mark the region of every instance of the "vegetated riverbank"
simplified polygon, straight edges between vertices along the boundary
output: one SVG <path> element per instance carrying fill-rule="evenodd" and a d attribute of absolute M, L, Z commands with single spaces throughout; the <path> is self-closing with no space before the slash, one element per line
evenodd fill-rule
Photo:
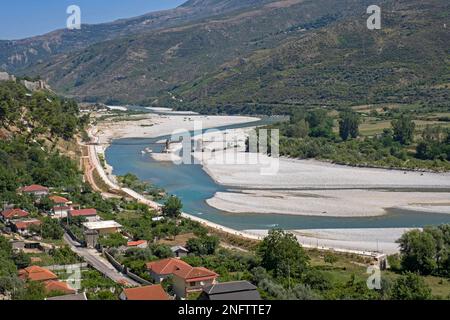
<path fill-rule="evenodd" d="M 180 124 L 193 123 L 192 117 L 179 116 L 153 115 L 147 115 L 145 120 L 141 119 L 135 122 L 130 121 L 126 121 L 126 125 L 120 122 L 116 123 L 112 122 L 106 124 L 100 123 L 98 126 L 97 133 L 99 137 L 99 141 L 102 141 L 107 144 L 99 146 L 104 152 L 104 147 L 108 145 L 111 140 L 127 137 L 129 138 L 133 137 L 137 138 L 142 137 L 149 138 L 162 136 L 170 134 L 170 130 L 179 129 Z M 213 223 L 195 216 L 189 215 L 190 218 L 221 231 L 234 235 L 243 237 L 254 240 L 262 239 L 262 235 L 251 230 L 245 231 L 239 231 L 229 228 L 221 226 L 220 223 Z M 328 241 L 329 248 L 346 248 L 353 252 L 362 252 L 359 250 L 366 250 L 370 251 L 375 250 L 377 239 L 373 238 L 372 241 L 361 241 L 361 245 L 355 246 L 349 242 L 339 243 L 339 238 L 334 240 L 337 241 L 335 247 L 332 237 Z M 198 116 L 201 118 L 213 118 L 214 120 L 204 125 L 204 128 L 224 126 L 233 124 L 233 117 L 208 117 Z M 316 247 L 318 238 L 315 234 L 310 234 L 298 240 L 306 246 Z M 397 246 L 393 240 L 380 239 L 390 244 L 387 247 L 392 251 L 396 251 Z M 239 117 L 234 118 L 243 123 L 256 120 L 253 118 Z M 386 228 L 388 229 L 377 229 L 381 235 L 386 234 L 383 230 L 390 232 L 394 229 Z M 205 164 L 205 169 L 208 170 L 209 166 Z M 360 229 L 360 233 L 364 233 L 364 229 Z M 395 235 L 401 235 L 400 231 Z M 328 164 L 319 163 L 323 166 Z M 272 176 L 272 180 L 277 178 Z M 377 238 L 381 238 L 377 234 Z M 356 168 L 351 169 L 361 170 Z"/>

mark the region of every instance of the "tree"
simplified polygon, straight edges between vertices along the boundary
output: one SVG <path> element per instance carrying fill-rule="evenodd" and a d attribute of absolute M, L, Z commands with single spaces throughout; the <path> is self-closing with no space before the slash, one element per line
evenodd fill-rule
<path fill-rule="evenodd" d="M 360 119 L 359 114 L 353 111 L 349 110 L 346 111 L 342 113 L 341 114 L 341 119 L 339 123 L 339 133 L 341 138 L 345 141 L 349 139 L 349 137 L 353 138 L 354 139 L 358 137 L 359 135 L 359 129 Z"/>
<path fill-rule="evenodd" d="M 204 236 L 200 238 L 192 238 L 187 241 L 186 246 L 190 253 L 198 255 L 210 255 L 214 254 L 219 244 L 219 238 L 218 238 L 214 236 Z"/>
<path fill-rule="evenodd" d="M 43 222 L 41 228 L 41 234 L 44 239 L 61 240 L 64 234 L 64 231 L 57 220 L 46 217 Z"/>
<path fill-rule="evenodd" d="M 27 267 L 31 264 L 31 258 L 26 254 L 22 251 L 19 251 L 19 252 L 13 254 L 13 259 L 15 264 L 19 269 L 23 269 Z"/>
<path fill-rule="evenodd" d="M 397 279 L 393 285 L 391 291 L 391 299 L 398 300 L 427 300 L 432 298 L 431 289 L 427 286 L 422 278 L 418 275 L 414 273 L 407 272 L 402 276 Z"/>
<path fill-rule="evenodd" d="M 393 120 L 391 123 L 393 130 L 394 135 L 394 139 L 404 145 L 412 143 L 414 140 L 415 124 L 412 120 L 411 117 L 404 114 L 402 114 L 399 119 Z"/>
<path fill-rule="evenodd" d="M 446 276 L 450 274 L 450 225 L 446 224 L 436 227 L 426 227 L 423 231 L 417 230 L 413 230 L 406 233 L 397 241 L 400 245 L 401 259 L 401 266 L 403 270 L 414 272 L 418 272 L 425 275 L 433 274 Z"/>
<path fill-rule="evenodd" d="M 43 284 L 43 283 L 36 281 L 30 281 L 25 284 L 26 285 L 19 290 L 17 290 L 13 295 L 13 299 L 16 300 L 43 300 L 46 296 L 45 288 Z"/>
<path fill-rule="evenodd" d="M 115 247 L 115 248 L 126 245 L 127 244 L 127 240 L 119 233 L 115 233 L 107 235 L 106 235 L 100 238 L 98 242 L 101 246 L 109 248 Z"/>
<path fill-rule="evenodd" d="M 275 276 L 284 276 L 289 275 L 292 277 L 300 277 L 301 273 L 305 271 L 308 266 L 309 258 L 293 234 L 277 229 L 269 231 L 269 234 L 260 244 L 257 251 L 262 261 L 261 265 L 269 271 L 273 271 Z"/>
<path fill-rule="evenodd" d="M 164 216 L 172 218 L 177 218 L 181 215 L 181 211 L 183 206 L 181 201 L 178 197 L 174 196 L 172 196 L 167 199 L 162 209 L 162 212 Z"/>

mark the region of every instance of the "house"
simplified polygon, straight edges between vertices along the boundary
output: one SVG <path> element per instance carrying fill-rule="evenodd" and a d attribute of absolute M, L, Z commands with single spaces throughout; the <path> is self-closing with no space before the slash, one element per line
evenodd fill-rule
<path fill-rule="evenodd" d="M 21 192 L 25 194 L 30 194 L 40 198 L 49 194 L 49 189 L 46 187 L 39 185 L 29 185 L 31 186 L 26 186 L 20 189 Z"/>
<path fill-rule="evenodd" d="M 59 207 L 68 206 L 70 203 L 71 202 L 67 199 L 63 197 L 55 195 L 51 196 L 49 198 L 55 205 L 55 207 Z"/>
<path fill-rule="evenodd" d="M 100 218 L 97 213 L 97 210 L 95 209 L 82 209 L 80 210 L 70 210 L 69 213 L 68 212 L 70 218 L 83 217 L 89 222 L 97 222 L 101 219 Z"/>
<path fill-rule="evenodd" d="M 31 219 L 33 220 L 27 220 L 15 221 L 11 223 L 11 227 L 13 231 L 22 235 L 31 235 L 30 228 L 31 226 L 35 226 L 39 227 L 42 223 L 41 221 L 36 219 Z"/>
<path fill-rule="evenodd" d="M 170 248 L 172 249 L 171 250 L 177 258 L 186 257 L 190 251 L 185 248 L 181 246 L 174 246 Z"/>
<path fill-rule="evenodd" d="M 174 283 L 174 291 L 177 296 L 182 299 L 186 298 L 188 294 L 196 292 L 202 292 L 204 288 L 216 284 L 218 274 L 208 269 L 201 267 L 191 267 L 188 269 L 178 270 L 174 271 L 173 275 Z"/>
<path fill-rule="evenodd" d="M 70 288 L 68 284 L 64 282 L 58 281 L 58 277 L 51 271 L 45 268 L 37 266 L 31 266 L 24 269 L 19 270 L 19 278 L 25 281 L 33 281 L 42 282 L 47 293 L 51 293 L 74 294 L 76 293 L 76 290 Z"/>
<path fill-rule="evenodd" d="M 53 280 L 57 280 L 58 278 L 54 273 L 47 269 L 42 267 L 36 266 L 31 266 L 24 269 L 19 270 L 19 278 L 26 281 L 28 280 L 31 281 L 41 281 L 43 282 Z"/>
<path fill-rule="evenodd" d="M 21 209 L 11 209 L 3 211 L 0 214 L 3 221 L 7 222 L 11 220 L 26 218 L 29 216 L 29 213 Z"/>
<path fill-rule="evenodd" d="M 232 281 L 234 282 L 219 283 L 212 285 L 204 287 L 201 295 L 199 300 L 233 300 L 237 301 L 254 300 L 261 300 L 261 297 L 257 289 L 258 288 L 247 281 Z"/>
<path fill-rule="evenodd" d="M 124 289 L 120 296 L 120 300 L 135 300 L 139 301 L 150 300 L 170 300 L 169 296 L 164 290 L 161 285 L 149 285 L 151 286 L 146 286 L 134 288 L 130 288 Z"/>
<path fill-rule="evenodd" d="M 75 294 L 76 290 L 71 288 L 66 282 L 59 281 L 55 280 L 49 280 L 44 283 L 45 291 L 48 293 L 60 293 L 63 295 Z"/>
<path fill-rule="evenodd" d="M 68 217 L 69 213 L 73 208 L 70 206 L 54 206 L 52 209 L 52 217 L 56 219 L 63 219 Z"/>
<path fill-rule="evenodd" d="M 86 301 L 88 300 L 86 295 L 83 291 L 83 293 L 76 294 L 72 294 L 60 296 L 55 297 L 47 298 L 44 300 L 57 301 Z"/>
<path fill-rule="evenodd" d="M 127 247 L 130 248 L 139 248 L 144 249 L 148 247 L 148 241 L 144 240 L 139 240 L 141 241 L 132 241 L 127 243 Z"/>
<path fill-rule="evenodd" d="M 91 232 L 96 231 L 100 235 L 110 234 L 119 232 L 122 227 L 120 224 L 112 220 L 108 220 L 110 221 L 105 221 L 87 222 L 83 223 L 83 225 L 86 231 Z"/>
<path fill-rule="evenodd" d="M 172 258 L 165 259 L 153 262 L 147 263 L 146 266 L 152 279 L 154 279 L 157 284 L 161 282 L 168 277 L 174 274 L 175 271 L 184 270 L 189 270 L 193 267 L 181 260 Z"/>

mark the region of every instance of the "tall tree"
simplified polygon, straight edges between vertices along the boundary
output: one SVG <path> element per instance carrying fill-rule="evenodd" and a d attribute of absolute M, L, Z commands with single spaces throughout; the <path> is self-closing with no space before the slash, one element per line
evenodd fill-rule
<path fill-rule="evenodd" d="M 360 119 L 359 114 L 351 110 L 347 110 L 342 113 L 341 114 L 341 119 L 339 123 L 339 133 L 341 138 L 345 141 L 349 139 L 349 137 L 353 138 L 354 139 L 358 137 L 359 135 L 359 131 Z"/>
<path fill-rule="evenodd" d="M 393 128 L 394 135 L 394 139 L 404 145 L 412 143 L 414 141 L 415 123 L 413 122 L 411 117 L 404 114 L 403 114 L 397 119 L 392 121 L 391 124 Z"/>
<path fill-rule="evenodd" d="M 163 215 L 172 218 L 176 218 L 180 216 L 181 215 L 181 211 L 183 206 L 181 201 L 178 197 L 174 196 L 172 196 L 168 198 L 163 207 L 162 210 Z"/>
<path fill-rule="evenodd" d="M 275 276 L 285 276 L 298 277 L 305 271 L 308 266 L 309 258 L 293 234 L 277 229 L 275 229 L 270 231 L 268 236 L 260 243 L 258 250 L 258 254 L 261 258 L 263 267 L 270 271 L 273 271 Z"/>

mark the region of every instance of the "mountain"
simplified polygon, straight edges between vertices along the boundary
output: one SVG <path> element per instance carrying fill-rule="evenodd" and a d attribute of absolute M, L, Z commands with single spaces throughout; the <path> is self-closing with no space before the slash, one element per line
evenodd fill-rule
<path fill-rule="evenodd" d="M 178 25 L 203 18 L 208 17 L 267 2 L 267 0 L 248 0 L 244 1 L 234 0 L 219 1 L 215 0 L 192 0 L 174 9 L 154 12 L 130 19 L 122 19 L 114 22 L 94 25 L 83 24 L 81 30 L 74 30 L 62 29 L 40 36 L 19 40 L 6 40 L 0 41 L 0 68 L 8 72 L 17 73 L 37 63 L 41 63 L 50 59 L 58 54 L 79 50 L 96 43 L 132 34 Z"/>
<path fill-rule="evenodd" d="M 272 110 L 285 110 L 293 106 L 324 105 L 348 105 L 385 102 L 408 103 L 421 103 L 448 106 L 450 76 L 449 71 L 449 34 L 445 24 L 450 14 L 450 3 L 445 0 L 384 0 L 379 3 L 383 11 L 382 30 L 369 31 L 366 26 L 366 10 L 373 0 L 271 0 L 263 1 L 191 0 L 176 9 L 153 14 L 161 17 L 143 27 L 142 21 L 149 21 L 148 16 L 115 22 L 116 32 L 108 31 L 110 36 L 88 36 L 87 28 L 81 29 L 79 38 L 90 38 L 78 45 L 69 42 L 41 61 L 28 63 L 22 70 L 28 74 L 40 75 L 58 91 L 81 100 L 114 103 L 131 103 L 196 109 L 206 112 L 229 109 L 240 111 L 266 107 Z M 96 30 L 109 29 L 104 25 L 90 27 Z M 0 57 L 0 64 L 5 64 L 4 58 Z M 80 50 L 66 50 L 71 46 Z M 178 18 L 167 19 L 168 15 Z"/>

